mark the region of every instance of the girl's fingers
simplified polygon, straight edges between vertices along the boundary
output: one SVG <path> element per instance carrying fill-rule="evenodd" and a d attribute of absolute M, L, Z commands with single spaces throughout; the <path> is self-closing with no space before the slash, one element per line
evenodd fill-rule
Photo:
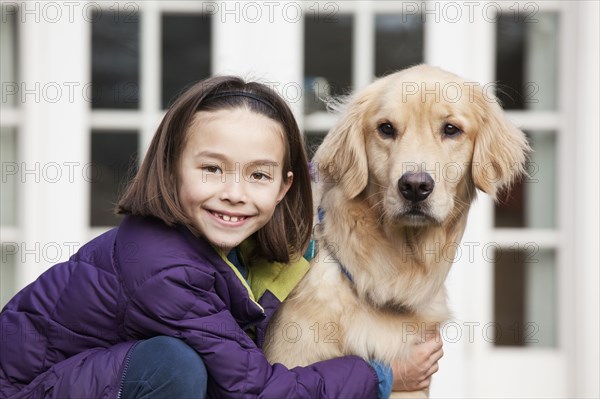
<path fill-rule="evenodd" d="M 435 352 L 431 354 L 426 363 L 425 366 L 427 370 L 425 374 L 426 377 L 428 377 L 432 374 L 438 371 L 439 367 L 438 365 L 438 361 L 442 358 L 443 354 L 443 349 L 440 348 L 440 349 Z"/>
<path fill-rule="evenodd" d="M 421 381 L 419 381 L 416 387 L 416 390 L 420 390 L 429 387 L 431 383 L 432 375 L 439 370 L 439 367 L 436 362 L 426 373 L 425 376 Z"/>
<path fill-rule="evenodd" d="M 425 377 L 427 378 L 431 378 L 431 376 L 439 370 L 439 366 L 437 362 L 430 367 L 426 373 Z"/>
<path fill-rule="evenodd" d="M 425 379 L 420 382 L 419 383 L 416 388 L 416 390 L 421 390 L 429 387 L 431 382 L 431 378 L 426 378 L 428 379 Z"/>
<path fill-rule="evenodd" d="M 444 354 L 442 347 L 440 349 L 434 352 L 430 357 L 431 362 L 434 363 L 438 362 L 443 356 Z"/>
<path fill-rule="evenodd" d="M 441 341 L 437 342 L 432 340 L 417 344 L 420 345 L 419 351 L 421 360 L 428 363 L 428 367 L 435 362 L 436 362 L 443 356 L 443 352 L 442 345 Z"/>

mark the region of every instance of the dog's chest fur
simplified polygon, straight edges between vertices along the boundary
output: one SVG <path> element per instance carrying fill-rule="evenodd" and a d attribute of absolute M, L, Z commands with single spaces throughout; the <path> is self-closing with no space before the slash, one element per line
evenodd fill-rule
<path fill-rule="evenodd" d="M 433 274 L 422 270 L 415 271 L 414 259 L 405 258 L 403 253 L 386 240 L 375 219 L 369 218 L 367 209 L 358 209 L 351 203 L 347 203 L 326 214 L 318 229 L 320 238 L 318 255 L 313 261 L 309 272 L 284 303 L 270 325 L 265 352 L 270 361 L 282 363 L 289 367 L 307 365 L 322 360 L 352 354 L 368 359 L 378 359 L 389 363 L 407 356 L 410 345 L 424 340 L 428 331 L 433 333 L 440 323 L 450 318 L 446 302 L 446 293 L 443 283 L 451 264 L 443 264 Z M 422 289 L 428 290 L 420 302 L 405 302 L 404 298 L 420 297 L 414 291 Z M 350 224 L 344 219 L 354 214 L 363 214 L 361 219 L 354 218 L 354 223 Z M 351 275 L 343 273 L 340 261 Z M 432 289 L 432 280 L 440 280 Z M 329 201 L 323 197 L 325 206 Z"/>

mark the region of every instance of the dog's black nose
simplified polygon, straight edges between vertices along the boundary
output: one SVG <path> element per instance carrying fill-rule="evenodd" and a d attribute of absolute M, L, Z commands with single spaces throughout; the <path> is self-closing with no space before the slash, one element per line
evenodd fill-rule
<path fill-rule="evenodd" d="M 407 172 L 402 175 L 398 182 L 398 189 L 404 198 L 412 202 L 419 202 L 425 200 L 432 192 L 435 184 L 433 178 L 427 173 L 419 173 Z"/>

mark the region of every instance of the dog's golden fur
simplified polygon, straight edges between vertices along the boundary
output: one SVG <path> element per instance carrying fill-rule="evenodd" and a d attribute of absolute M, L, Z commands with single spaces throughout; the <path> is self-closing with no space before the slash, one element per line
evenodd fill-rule
<path fill-rule="evenodd" d="M 379 79 L 349 99 L 339 121 L 320 146 L 313 161 L 318 168 L 317 199 L 325 215 L 316 230 L 320 250 L 307 275 L 284 303 L 270 324 L 265 351 L 270 360 L 291 367 L 349 354 L 390 362 L 407 357 L 409 347 L 450 317 L 444 284 L 467 221 L 467 213 L 478 188 L 493 197 L 522 173 L 529 146 L 523 133 L 510 123 L 495 100 L 487 97 L 481 88 L 441 69 L 420 65 Z M 399 180 L 405 172 L 429 173 L 436 185 L 425 200 L 415 203 L 404 198 L 399 189 Z M 454 134 L 448 123 L 460 129 L 459 134 Z M 346 268 L 352 280 L 343 273 L 339 264 Z M 426 392 L 412 394 L 426 396 Z"/>

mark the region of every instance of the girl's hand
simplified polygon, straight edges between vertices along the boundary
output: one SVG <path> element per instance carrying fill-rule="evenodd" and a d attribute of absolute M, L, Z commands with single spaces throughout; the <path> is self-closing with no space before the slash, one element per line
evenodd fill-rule
<path fill-rule="evenodd" d="M 422 390 L 430 386 L 431 376 L 439 370 L 438 361 L 443 355 L 442 340 L 438 331 L 434 336 L 422 343 L 417 344 L 412 347 L 408 359 L 404 361 L 397 361 L 392 364 L 392 369 L 394 377 L 394 381 L 392 387 L 392 391 L 415 391 Z"/>

